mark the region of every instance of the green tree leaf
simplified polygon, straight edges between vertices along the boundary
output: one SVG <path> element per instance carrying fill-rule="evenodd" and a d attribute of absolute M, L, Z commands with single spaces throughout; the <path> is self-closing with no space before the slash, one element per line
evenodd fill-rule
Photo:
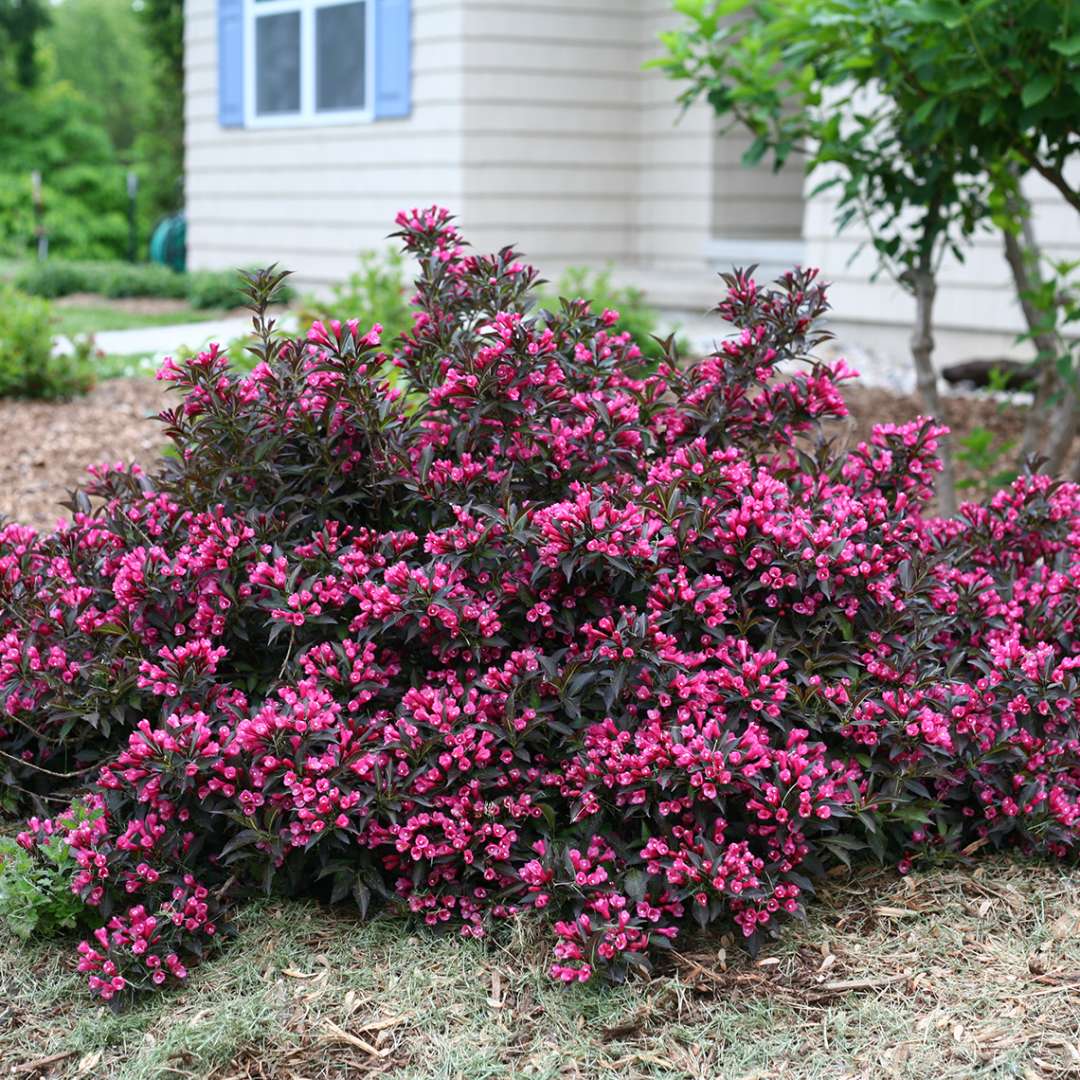
<path fill-rule="evenodd" d="M 1021 101 L 1025 107 L 1032 107 L 1045 99 L 1050 93 L 1054 86 L 1055 80 L 1052 74 L 1044 72 L 1036 75 L 1025 84 L 1021 92 Z"/>
<path fill-rule="evenodd" d="M 1080 32 L 1070 37 L 1051 42 L 1049 47 L 1056 52 L 1069 58 L 1080 55 Z"/>

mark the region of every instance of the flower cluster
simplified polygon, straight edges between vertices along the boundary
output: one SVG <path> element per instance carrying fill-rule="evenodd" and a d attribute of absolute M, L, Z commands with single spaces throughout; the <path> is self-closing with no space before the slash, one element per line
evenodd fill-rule
<path fill-rule="evenodd" d="M 292 342 L 275 334 L 265 314 L 274 276 L 254 277 L 256 369 L 239 376 L 218 348 L 162 369 L 183 399 L 161 416 L 176 451 L 156 474 L 99 468 L 69 527 L 45 537 L 13 524 L 0 529 L 0 747 L 7 808 L 53 796 L 58 773 L 101 812 L 71 833 L 76 892 L 104 924 L 80 949 L 80 966 L 102 998 L 181 980 L 250 890 L 305 888 L 329 900 L 385 907 L 478 937 L 495 921 L 543 910 L 554 924 L 552 975 L 571 982 L 641 967 L 691 926 L 725 922 L 752 944 L 802 908 L 819 874 L 859 853 L 905 867 L 971 846 L 1074 855 L 1080 839 L 1080 489 L 1034 474 L 948 521 L 930 515 L 940 429 L 928 420 L 882 427 L 849 452 L 815 438 L 821 423 L 845 413 L 838 385 L 854 373 L 812 360 L 827 296 L 813 271 L 794 271 L 767 289 L 736 273 L 718 310 L 734 329 L 709 358 L 647 365 L 614 314 L 570 298 L 556 311 L 534 310 L 535 273 L 509 248 L 489 257 L 470 253 L 445 210 L 401 214 L 399 236 L 419 267 L 413 332 L 384 349 L 377 329 L 333 321 Z M 37 818 L 23 836 L 30 852 L 55 826 Z"/>

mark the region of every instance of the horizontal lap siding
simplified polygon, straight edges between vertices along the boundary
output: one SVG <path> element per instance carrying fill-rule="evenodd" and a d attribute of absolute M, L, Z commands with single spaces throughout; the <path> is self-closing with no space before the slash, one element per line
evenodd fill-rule
<path fill-rule="evenodd" d="M 228 267 L 275 261 L 296 271 L 302 286 L 339 280 L 354 268 L 359 250 L 386 246 L 397 209 L 434 204 L 460 205 L 464 80 L 461 6 L 456 0 L 413 0 L 413 112 L 409 118 L 356 125 L 267 129 L 222 129 L 218 122 L 216 19 L 215 0 L 185 0 L 185 143 L 189 257 L 192 267 Z"/>
<path fill-rule="evenodd" d="M 740 162 L 749 141 L 738 132 L 717 133 L 715 116 L 705 102 L 697 102 L 685 113 L 675 100 L 686 86 L 672 81 L 656 70 L 643 73 L 637 251 L 641 265 L 651 275 L 650 288 L 655 301 L 693 311 L 715 301 L 719 288 L 708 252 L 712 239 L 798 240 L 802 224 L 802 186 L 798 174 L 774 174 L 765 166 L 748 170 Z M 666 0 L 643 0 L 642 62 L 663 54 L 658 34 L 685 21 Z"/>
<path fill-rule="evenodd" d="M 911 303 L 886 277 L 873 281 L 873 253 L 855 254 L 865 234 L 853 229 L 837 236 L 832 205 L 822 196 L 800 209 L 798 163 L 780 175 L 740 165 L 746 139 L 736 133 L 717 136 L 715 116 L 701 103 L 684 113 L 674 101 L 681 87 L 641 65 L 662 51 L 656 36 L 677 21 L 668 0 L 414 0 L 413 113 L 407 120 L 335 127 L 225 131 L 218 125 L 215 0 L 186 0 L 186 142 L 189 239 L 192 266 L 230 266 L 273 260 L 295 269 L 307 283 L 333 281 L 353 268 L 358 250 L 386 245 L 396 209 L 439 202 L 455 211 L 474 246 L 485 251 L 512 242 L 550 278 L 570 264 L 614 265 L 618 279 L 643 285 L 656 303 L 694 310 L 713 300 L 718 287 L 708 251 L 711 239 L 806 239 L 807 259 L 833 281 L 835 316 L 840 321 L 901 327 L 911 321 Z M 963 265 L 950 260 L 943 269 L 938 312 L 941 327 L 1012 334 L 1021 328 L 998 236 L 980 237 Z M 1080 258 L 1080 225 L 1056 193 L 1041 181 L 1031 186 L 1038 235 L 1052 255 Z"/>
<path fill-rule="evenodd" d="M 465 56 L 468 75 L 464 103 L 464 195 L 461 220 L 472 243 L 486 251 L 511 242 L 550 279 L 570 264 L 624 263 L 633 257 L 640 71 L 639 22 L 636 0 L 497 0 L 463 0 L 466 34 Z"/>
<path fill-rule="evenodd" d="M 659 302 L 696 307 L 715 290 L 706 252 L 714 211 L 712 115 L 703 107 L 681 116 L 675 84 L 640 66 L 658 53 L 657 33 L 671 22 L 670 7 L 656 0 L 414 0 L 414 115 L 404 121 L 335 127 L 223 130 L 217 122 L 216 10 L 213 0 L 186 0 L 186 151 L 190 254 L 192 266 L 227 266 L 275 260 L 296 270 L 303 283 L 323 283 L 349 272 L 360 249 L 384 244 L 397 208 L 440 202 L 454 210 L 474 247 L 488 251 L 511 241 L 550 278 L 571 264 L 614 265 L 622 279 L 642 283 Z M 733 175 L 730 193 L 743 201 L 755 198 L 754 182 Z"/>
<path fill-rule="evenodd" d="M 708 107 L 700 102 L 684 112 L 675 100 L 682 88 L 657 70 L 640 71 L 639 169 L 634 250 L 640 280 L 655 303 L 692 310 L 702 308 L 714 298 L 713 276 L 706 255 L 714 211 L 713 174 L 715 122 Z M 641 0 L 642 16 L 639 37 L 639 65 L 662 54 L 658 34 L 677 25 L 680 19 L 666 0 Z"/>
<path fill-rule="evenodd" d="M 821 267 L 825 277 L 833 283 L 831 294 L 834 319 L 847 323 L 906 328 L 914 321 L 914 303 L 885 273 L 872 280 L 878 263 L 867 245 L 867 229 L 853 224 L 839 233 L 834 224 L 835 201 L 825 193 L 808 204 L 805 222 L 808 263 Z M 1003 257 L 1001 236 L 994 230 L 977 235 L 962 262 L 949 255 L 940 270 L 935 319 L 938 329 L 968 332 L 988 332 L 999 335 L 1000 348 L 1008 350 L 1012 338 L 1024 329 L 1022 314 L 1017 303 L 1010 271 Z M 1080 259 L 1080 218 L 1046 182 L 1034 176 L 1025 181 L 1025 188 L 1033 208 L 1035 234 L 1047 255 L 1060 259 Z M 1080 161 L 1069 170 L 1074 177 L 1080 176 Z M 822 177 L 814 176 L 809 183 L 814 186 Z"/>
<path fill-rule="evenodd" d="M 752 168 L 742 164 L 742 156 L 752 143 L 752 136 L 739 130 L 730 130 L 716 136 L 713 167 L 713 234 L 718 237 L 729 238 L 798 240 L 802 236 L 803 212 L 803 179 L 799 160 L 795 159 L 783 170 L 775 173 L 767 159 Z"/>

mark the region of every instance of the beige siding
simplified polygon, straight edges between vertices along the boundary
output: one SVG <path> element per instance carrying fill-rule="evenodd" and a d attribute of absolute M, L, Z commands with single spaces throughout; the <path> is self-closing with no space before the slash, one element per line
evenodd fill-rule
<path fill-rule="evenodd" d="M 354 267 L 358 250 L 384 246 L 397 209 L 440 203 L 454 208 L 462 203 L 462 147 L 464 79 L 463 11 L 457 0 L 413 0 L 413 114 L 407 119 L 352 125 L 247 130 L 222 129 L 218 122 L 215 0 L 185 0 L 186 139 L 188 236 L 191 265 L 218 268 L 272 260 L 294 269 L 303 285 L 338 280 Z"/>
<path fill-rule="evenodd" d="M 296 269 L 304 282 L 325 282 L 348 272 L 359 249 L 381 243 L 399 207 L 440 202 L 457 213 L 471 241 L 481 250 L 513 242 L 551 278 L 572 264 L 614 265 L 621 277 L 645 285 L 657 300 L 694 308 L 706 302 L 713 288 L 707 252 L 716 207 L 712 121 L 704 107 L 681 117 L 672 83 L 640 66 L 658 52 L 657 33 L 672 21 L 664 0 L 414 0 L 414 112 L 408 120 L 339 127 L 223 130 L 218 124 L 215 0 L 187 0 L 187 202 L 192 266 L 226 266 L 274 258 Z M 754 184 L 744 183 L 736 198 L 754 200 Z"/>
<path fill-rule="evenodd" d="M 799 260 L 822 267 L 833 288 L 835 323 L 849 336 L 906 363 L 905 339 L 913 315 L 910 300 L 885 275 L 874 279 L 875 259 L 855 227 L 837 236 L 827 196 L 804 204 L 798 163 L 775 175 L 765 165 L 749 170 L 740 161 L 748 142 L 737 133 L 718 135 L 712 110 L 700 103 L 685 112 L 674 102 L 680 87 L 642 64 L 660 53 L 657 35 L 677 22 L 670 0 L 413 0 L 413 113 L 408 119 L 355 125 L 247 130 L 221 129 L 217 119 L 216 0 L 185 0 L 187 199 L 190 261 L 194 267 L 227 267 L 274 260 L 295 270 L 304 285 L 326 284 L 350 272 L 361 249 L 385 245 L 397 209 L 439 203 L 452 208 L 478 250 L 513 243 L 551 279 L 572 264 L 612 265 L 617 279 L 644 287 L 654 303 L 688 312 L 703 312 L 719 294 L 715 272 L 734 263 L 761 263 L 765 274 Z M 939 340 L 952 356 L 1007 349 L 1022 325 L 997 235 L 980 236 L 963 264 L 950 259 L 942 269 L 938 308 Z M 1050 255 L 1080 259 L 1080 224 L 1055 191 L 1040 181 L 1030 186 L 1037 234 Z"/>
<path fill-rule="evenodd" d="M 713 194 L 712 232 L 716 237 L 759 240 L 799 240 L 802 235 L 803 213 L 803 177 L 797 159 L 778 172 L 774 172 L 766 160 L 751 168 L 743 164 L 742 157 L 752 143 L 752 136 L 737 129 L 715 135 L 712 184 Z"/>
<path fill-rule="evenodd" d="M 823 194 L 808 204 L 805 222 L 807 261 L 822 268 L 833 285 L 831 294 L 836 322 L 851 324 L 856 335 L 860 326 L 871 325 L 889 348 L 899 353 L 914 316 L 914 306 L 909 296 L 886 274 L 878 272 L 876 256 L 866 244 L 868 231 L 854 223 L 838 234 L 834 224 L 835 202 Z M 1009 269 L 1003 257 L 1000 233 L 987 231 L 975 237 L 962 262 L 949 255 L 940 269 L 935 323 L 945 335 L 989 333 L 995 337 L 972 339 L 972 347 L 958 346 L 963 353 L 993 345 L 998 352 L 1010 351 L 1012 340 L 1024 327 Z M 1080 218 L 1047 183 L 1036 177 L 1026 183 L 1026 192 L 1034 210 L 1034 232 L 1047 255 L 1060 259 L 1080 259 Z M 891 336 L 883 332 L 890 328 L 896 330 Z"/>
<path fill-rule="evenodd" d="M 685 112 L 676 102 L 678 87 L 657 70 L 639 72 L 641 103 L 638 158 L 639 168 L 635 245 L 637 277 L 658 303 L 699 310 L 712 300 L 712 276 L 705 253 L 712 229 L 713 185 L 713 120 L 709 109 L 698 105 Z M 658 35 L 678 22 L 667 0 L 642 0 L 643 15 L 639 49 L 639 65 L 661 53 Z"/>
<path fill-rule="evenodd" d="M 727 268 L 732 261 L 772 265 L 772 245 L 800 240 L 803 210 L 801 178 L 795 173 L 773 174 L 765 165 L 748 170 L 740 161 L 748 143 L 738 132 L 719 134 L 712 111 L 701 101 L 685 111 L 675 102 L 681 87 L 657 71 L 642 72 L 636 261 L 628 276 L 636 276 L 657 303 L 697 313 L 714 303 L 720 293 L 715 271 Z M 680 22 L 667 0 L 643 0 L 641 62 L 661 53 L 657 35 Z"/>
<path fill-rule="evenodd" d="M 464 103 L 464 197 L 461 216 L 473 243 L 488 250 L 512 241 L 551 279 L 570 263 L 626 263 L 632 256 L 639 70 L 637 0 L 462 0 L 466 32 L 465 60 L 468 74 Z"/>

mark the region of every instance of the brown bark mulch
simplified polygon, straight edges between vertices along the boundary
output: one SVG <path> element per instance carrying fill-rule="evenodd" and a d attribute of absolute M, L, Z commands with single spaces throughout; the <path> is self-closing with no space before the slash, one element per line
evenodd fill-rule
<path fill-rule="evenodd" d="M 155 463 L 164 442 L 153 418 L 165 401 L 163 385 L 150 378 L 130 378 L 105 381 L 85 397 L 63 402 L 38 402 L 0 400 L 0 514 L 46 530 L 68 513 L 58 504 L 86 479 L 86 465 L 104 462 L 135 461 L 147 469 Z M 852 419 L 832 426 L 840 441 L 853 443 L 868 436 L 875 422 L 907 422 L 923 412 L 916 397 L 870 387 L 852 387 L 846 393 Z M 978 426 L 990 429 L 998 442 L 1021 439 L 1025 411 L 1018 407 L 1005 407 L 988 395 L 960 395 L 947 398 L 948 419 L 957 439 Z M 965 476 L 965 466 L 960 463 L 960 477 Z"/>
<path fill-rule="evenodd" d="M 84 397 L 58 402 L 0 400 L 0 515 L 45 530 L 69 514 L 59 503 L 85 481 L 87 465 L 105 462 L 137 462 L 145 468 L 154 464 L 164 443 L 152 418 L 164 407 L 164 385 L 152 379 L 133 378 L 106 380 Z"/>

